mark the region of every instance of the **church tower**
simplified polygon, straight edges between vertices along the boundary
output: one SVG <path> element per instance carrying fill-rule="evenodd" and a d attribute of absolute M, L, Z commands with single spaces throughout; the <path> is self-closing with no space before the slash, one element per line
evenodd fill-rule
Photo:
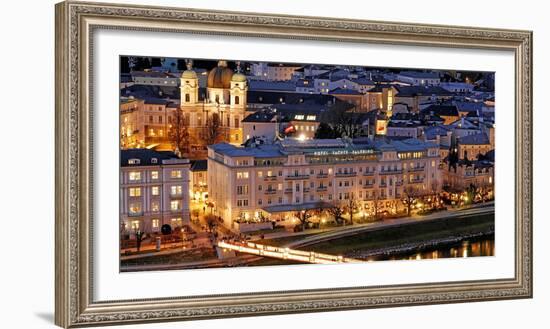
<path fill-rule="evenodd" d="M 237 65 L 237 71 L 232 77 L 230 85 L 230 103 L 232 111 L 241 111 L 245 110 L 247 102 L 246 98 L 248 89 L 246 76 L 240 72 L 240 62 Z"/>
<path fill-rule="evenodd" d="M 192 62 L 190 59 L 187 63 L 187 70 L 182 73 L 180 80 L 180 89 L 181 105 L 182 107 L 189 106 L 194 106 L 198 103 L 198 99 L 199 87 L 198 78 L 196 72 L 192 70 Z"/>

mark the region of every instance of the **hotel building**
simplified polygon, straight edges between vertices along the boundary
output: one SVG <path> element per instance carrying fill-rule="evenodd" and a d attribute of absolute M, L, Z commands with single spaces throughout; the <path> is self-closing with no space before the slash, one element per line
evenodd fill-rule
<path fill-rule="evenodd" d="M 440 189 L 439 165 L 440 161 L 438 145 L 413 139 L 398 141 L 386 139 L 370 140 L 315 139 L 302 141 L 294 139 L 286 139 L 274 144 L 256 144 L 246 147 L 240 147 L 224 143 L 208 146 L 208 187 L 209 201 L 214 204 L 214 213 L 223 218 L 226 226 L 235 230 L 242 222 L 269 220 L 279 222 L 283 225 L 292 225 L 295 221 L 292 215 L 297 211 L 317 208 L 320 203 L 339 203 L 354 198 L 367 213 L 373 209 L 394 213 L 403 209 L 402 199 L 406 190 L 413 188 L 418 194 L 431 193 Z"/>
<path fill-rule="evenodd" d="M 120 219 L 121 231 L 129 233 L 132 238 L 137 230 L 147 233 L 159 232 L 163 225 L 168 224 L 173 229 L 180 227 L 189 221 L 189 174 L 190 164 L 188 159 L 181 159 L 171 152 L 160 152 L 147 149 L 130 149 L 121 151 L 120 180 Z"/>

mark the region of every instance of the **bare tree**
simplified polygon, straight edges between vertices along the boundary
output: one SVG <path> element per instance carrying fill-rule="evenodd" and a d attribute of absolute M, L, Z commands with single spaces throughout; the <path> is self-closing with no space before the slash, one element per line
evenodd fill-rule
<path fill-rule="evenodd" d="M 306 226 L 309 222 L 309 219 L 313 216 L 314 212 L 312 209 L 306 209 L 308 210 L 303 210 L 295 212 L 294 215 L 300 222 L 302 227 L 302 230 L 305 230 Z"/>
<path fill-rule="evenodd" d="M 213 232 L 217 225 L 217 219 L 215 215 L 211 214 L 207 215 L 204 217 L 208 230 L 211 232 Z"/>
<path fill-rule="evenodd" d="M 354 193 L 351 193 L 350 198 L 347 199 L 345 203 L 345 209 L 347 213 L 348 211 L 350 218 L 350 224 L 354 225 L 353 224 L 353 215 L 358 209 L 359 204 L 356 198 Z"/>
<path fill-rule="evenodd" d="M 337 224 L 342 224 L 344 221 L 343 215 L 344 213 L 344 207 L 338 202 L 332 202 L 328 208 L 326 209 L 329 214 L 333 217 Z"/>
<path fill-rule="evenodd" d="M 431 196 L 431 202 L 430 207 L 433 208 L 437 207 L 439 202 L 439 184 L 437 181 L 433 181 L 431 184 L 430 188 Z"/>
<path fill-rule="evenodd" d="M 403 201 L 407 209 L 407 216 L 410 216 L 412 207 L 416 201 L 416 199 L 420 196 L 420 192 L 419 189 L 414 186 L 410 185 L 409 185 L 404 188 L 403 195 L 404 196 Z"/>
<path fill-rule="evenodd" d="M 141 244 L 145 237 L 145 233 L 140 230 L 138 230 L 135 232 L 136 244 L 137 252 L 139 252 L 141 247 Z"/>
<path fill-rule="evenodd" d="M 189 136 L 188 123 L 184 116 L 182 109 L 176 109 L 171 125 L 169 132 L 169 137 L 172 144 L 178 155 L 184 154 L 188 154 L 189 150 Z"/>
<path fill-rule="evenodd" d="M 214 113 L 210 116 L 209 114 L 207 117 L 205 131 L 205 138 L 208 146 L 216 143 L 219 139 L 221 135 L 221 121 L 219 115 L 220 114 Z"/>
<path fill-rule="evenodd" d="M 360 113 L 356 112 L 354 107 L 348 103 L 342 102 L 337 102 L 328 109 L 323 116 L 322 121 L 328 123 L 328 126 L 333 130 L 329 135 L 337 137 L 348 137 L 352 138 L 358 136 L 361 130 L 362 125 Z"/>
<path fill-rule="evenodd" d="M 379 219 L 380 209 L 382 204 L 382 200 L 381 197 L 377 191 L 374 191 L 373 194 L 373 205 L 374 219 L 375 221 Z"/>
<path fill-rule="evenodd" d="M 482 202 L 483 202 L 487 201 L 488 195 L 490 191 L 492 188 L 492 184 L 491 184 L 486 181 L 482 181 L 479 185 L 479 193 L 481 197 Z"/>

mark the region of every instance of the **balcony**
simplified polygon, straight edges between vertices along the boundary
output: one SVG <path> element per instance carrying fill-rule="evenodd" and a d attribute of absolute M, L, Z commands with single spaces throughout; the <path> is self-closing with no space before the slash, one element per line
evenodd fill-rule
<path fill-rule="evenodd" d="M 315 176 L 318 178 L 328 178 L 328 173 L 320 173 Z"/>
<path fill-rule="evenodd" d="M 424 178 L 422 177 L 420 178 L 414 178 L 410 180 L 410 183 L 422 183 L 424 182 Z"/>
<path fill-rule="evenodd" d="M 328 190 L 327 186 L 320 186 L 316 188 L 316 191 L 319 192 L 323 192 Z"/>
<path fill-rule="evenodd" d="M 291 188 L 286 188 L 284 192 L 285 193 L 292 193 L 293 191 L 293 189 Z"/>
<path fill-rule="evenodd" d="M 310 188 L 304 187 L 303 190 L 304 193 L 306 193 L 310 191 Z"/>
<path fill-rule="evenodd" d="M 335 176 L 338 177 L 353 177 L 357 176 L 357 173 L 355 172 L 346 172 L 342 173 L 336 173 Z"/>
<path fill-rule="evenodd" d="M 138 211 L 130 212 L 129 210 L 128 215 L 130 217 L 136 217 L 143 216 L 144 212 L 142 211 Z"/>
<path fill-rule="evenodd" d="M 302 174 L 300 175 L 289 175 L 285 177 L 286 179 L 291 180 L 296 180 L 309 179 L 310 176 L 306 174 Z"/>
<path fill-rule="evenodd" d="M 273 181 L 277 179 L 277 176 L 276 175 L 272 175 L 270 176 L 266 176 L 264 177 L 264 181 Z"/>
<path fill-rule="evenodd" d="M 274 194 L 278 191 L 275 189 L 268 189 L 264 191 L 264 194 Z"/>
<path fill-rule="evenodd" d="M 395 186 L 402 186 L 403 185 L 403 181 L 396 181 L 395 184 Z"/>
<path fill-rule="evenodd" d="M 365 184 L 364 186 L 363 184 L 363 189 L 369 189 L 374 188 L 374 184 Z"/>
<path fill-rule="evenodd" d="M 408 172 L 416 172 L 423 171 L 425 168 L 425 166 L 421 166 L 423 167 L 416 167 L 410 168 L 409 167 Z"/>
<path fill-rule="evenodd" d="M 373 176 L 375 175 L 375 171 L 365 171 L 363 174 L 363 176 Z"/>
<path fill-rule="evenodd" d="M 183 194 L 184 193 L 176 193 L 172 194 L 171 192 L 170 197 L 171 198 L 182 198 Z"/>
<path fill-rule="evenodd" d="M 383 170 L 379 172 L 381 176 L 382 175 L 387 175 L 402 174 L 403 172 L 404 171 L 400 169 L 397 169 L 393 170 Z"/>

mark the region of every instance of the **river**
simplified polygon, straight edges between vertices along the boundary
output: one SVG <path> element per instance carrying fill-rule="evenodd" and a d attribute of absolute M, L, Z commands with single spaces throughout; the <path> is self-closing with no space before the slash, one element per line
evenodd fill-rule
<path fill-rule="evenodd" d="M 467 239 L 460 242 L 440 245 L 434 248 L 429 248 L 421 250 L 394 253 L 387 255 L 375 255 L 362 258 L 368 261 L 391 260 L 413 260 L 428 259 L 469 257 L 492 256 L 494 255 L 494 235 L 489 235 L 487 236 Z"/>

